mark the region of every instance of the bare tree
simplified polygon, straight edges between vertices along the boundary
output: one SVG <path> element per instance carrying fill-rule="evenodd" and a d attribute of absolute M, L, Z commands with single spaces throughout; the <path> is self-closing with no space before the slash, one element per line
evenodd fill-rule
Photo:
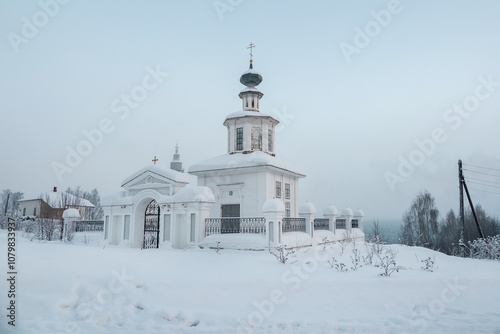
<path fill-rule="evenodd" d="M 388 241 L 388 237 L 384 228 L 382 228 L 378 219 L 377 217 L 374 221 L 371 231 L 368 234 L 368 241 L 371 242 L 375 241 L 382 243 L 387 243 Z"/>
<path fill-rule="evenodd" d="M 419 246 L 423 246 L 428 248 L 435 249 L 437 241 L 438 231 L 438 223 L 439 211 L 436 207 L 434 197 L 427 191 L 418 194 L 408 210 L 403 214 L 403 225 L 401 226 L 400 239 L 403 244 Z"/>

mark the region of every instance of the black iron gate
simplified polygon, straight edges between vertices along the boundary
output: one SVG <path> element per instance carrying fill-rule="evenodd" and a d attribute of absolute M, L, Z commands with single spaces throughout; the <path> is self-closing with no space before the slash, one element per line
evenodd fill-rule
<path fill-rule="evenodd" d="M 159 242 L 160 213 L 160 209 L 158 203 L 153 199 L 147 206 L 145 211 L 144 234 L 143 248 L 158 248 Z"/>

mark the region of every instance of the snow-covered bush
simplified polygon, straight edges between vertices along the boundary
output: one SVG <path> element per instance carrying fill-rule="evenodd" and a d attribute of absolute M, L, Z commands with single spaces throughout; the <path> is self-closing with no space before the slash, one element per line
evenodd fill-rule
<path fill-rule="evenodd" d="M 351 269 L 355 271 L 359 268 L 362 267 L 361 262 L 361 253 L 359 249 L 356 249 L 355 244 L 352 251 L 353 253 L 353 255 L 351 255 L 352 266 Z"/>
<path fill-rule="evenodd" d="M 373 242 L 365 242 L 365 248 L 366 254 L 363 258 L 364 263 L 367 264 L 372 265 L 373 263 L 374 256 L 377 255 L 377 257 L 381 255 L 384 243 L 380 241 L 379 237 L 375 237 L 372 241 Z"/>
<path fill-rule="evenodd" d="M 279 262 L 284 264 L 288 261 L 288 257 L 294 253 L 296 251 L 292 249 L 289 249 L 291 250 L 286 249 L 286 245 L 281 244 L 279 245 L 278 245 L 272 253 L 276 258 Z"/>
<path fill-rule="evenodd" d="M 334 258 L 336 257 L 332 257 L 332 259 L 327 261 L 330 265 L 331 268 L 334 268 L 341 272 L 342 272 L 349 271 L 344 263 L 340 263 Z"/>
<path fill-rule="evenodd" d="M 390 276 L 394 271 L 398 272 L 403 267 L 397 266 L 395 259 L 398 252 L 394 250 L 390 247 L 384 247 L 381 253 L 382 254 L 376 254 L 378 258 L 379 261 L 375 265 L 375 267 L 379 267 L 382 268 L 383 272 L 378 275 L 383 276 Z"/>
<path fill-rule="evenodd" d="M 432 259 L 429 255 L 429 257 L 423 260 L 420 260 L 423 264 L 421 268 L 424 270 L 431 272 L 433 272 L 435 269 L 435 258 L 433 255 Z"/>
<path fill-rule="evenodd" d="M 500 234 L 495 236 L 491 236 L 484 239 L 477 239 L 472 242 L 469 242 L 470 257 L 478 259 L 491 259 L 500 261 Z"/>

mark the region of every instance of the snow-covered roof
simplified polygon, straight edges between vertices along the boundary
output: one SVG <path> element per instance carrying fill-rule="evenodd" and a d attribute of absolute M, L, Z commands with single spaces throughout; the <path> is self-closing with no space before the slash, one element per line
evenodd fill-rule
<path fill-rule="evenodd" d="M 181 189 L 173 195 L 174 202 L 214 202 L 215 200 L 214 196 L 210 188 L 202 186 L 196 186 L 188 185 Z"/>
<path fill-rule="evenodd" d="M 172 196 L 156 193 L 159 195 L 155 198 L 158 203 L 168 203 L 191 202 L 208 202 L 210 203 L 215 201 L 212 191 L 209 187 L 202 186 L 187 185 Z M 119 191 L 102 197 L 101 202 L 102 206 L 121 205 L 134 205 L 134 198 L 139 195 L 129 195 L 127 196 L 125 191 Z"/>
<path fill-rule="evenodd" d="M 246 154 L 241 153 L 231 154 L 225 154 L 203 161 L 191 166 L 188 172 L 191 173 L 196 173 L 206 171 L 225 170 L 229 169 L 246 168 L 261 166 L 269 166 L 284 170 L 297 175 L 300 177 L 304 177 L 305 173 L 288 162 L 270 155 L 261 151 L 256 151 Z"/>
<path fill-rule="evenodd" d="M 90 207 L 94 207 L 94 205 L 89 201 L 66 192 L 52 191 L 41 195 L 28 197 L 19 202 L 34 200 L 42 199 L 44 201 L 53 208 L 64 208 L 69 205 L 73 206 Z"/>
<path fill-rule="evenodd" d="M 131 181 L 144 174 L 145 173 L 150 172 L 157 175 L 171 180 L 180 183 L 190 183 L 187 175 L 174 170 L 161 167 L 154 165 L 149 165 L 137 171 L 126 178 L 122 182 L 122 187 Z"/>
<path fill-rule="evenodd" d="M 285 207 L 283 203 L 280 199 L 270 199 L 265 202 L 262 208 L 262 212 L 265 213 L 285 213 Z"/>
<path fill-rule="evenodd" d="M 270 118 L 279 123 L 275 118 L 267 114 L 256 111 L 247 110 L 243 110 L 241 111 L 235 112 L 230 114 L 226 116 L 226 121 L 230 119 L 236 118 L 247 117 L 261 117 Z"/>

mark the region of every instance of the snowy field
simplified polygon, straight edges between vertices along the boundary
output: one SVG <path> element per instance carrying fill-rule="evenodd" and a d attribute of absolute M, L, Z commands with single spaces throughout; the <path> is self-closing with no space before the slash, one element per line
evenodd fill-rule
<path fill-rule="evenodd" d="M 15 329 L 7 325 L 7 279 L 1 279 L 1 333 L 259 333 L 500 333 L 500 262 L 456 258 L 421 248 L 390 245 L 397 252 L 396 263 L 403 268 L 389 277 L 381 277 L 382 268 L 367 264 L 352 271 L 353 244 L 309 247 L 292 254 L 286 264 L 281 264 L 267 251 L 248 251 L 201 249 L 176 250 L 172 249 L 144 250 L 103 246 L 101 241 L 77 236 L 72 244 L 32 241 L 17 235 L 17 311 Z M 7 264 L 6 230 L 0 232 L 1 259 L 3 269 Z M 433 273 L 422 269 L 422 260 L 430 257 L 436 259 Z M 332 256 L 349 270 L 342 272 L 330 266 Z M 362 257 L 367 255 L 364 243 L 356 243 Z"/>

